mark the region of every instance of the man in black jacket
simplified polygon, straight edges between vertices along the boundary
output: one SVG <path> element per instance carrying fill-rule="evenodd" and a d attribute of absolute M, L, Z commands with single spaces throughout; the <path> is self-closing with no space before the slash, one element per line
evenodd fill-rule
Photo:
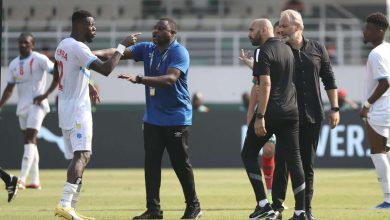
<path fill-rule="evenodd" d="M 314 172 L 313 165 L 318 142 L 321 124 L 323 119 L 325 118 L 320 88 L 320 78 L 321 78 L 331 105 L 331 110 L 329 116 L 329 122 L 332 129 L 339 123 L 339 111 L 337 93 L 337 88 L 333 71 L 332 70 L 328 54 L 324 46 L 316 41 L 305 38 L 302 34 L 304 28 L 302 18 L 300 13 L 294 10 L 286 10 L 281 13 L 279 28 L 281 28 L 282 38 L 291 48 L 293 52 L 295 60 L 295 83 L 297 91 L 297 95 L 299 114 L 299 143 L 302 162 L 305 174 L 306 189 L 305 196 L 306 211 L 308 219 L 315 219 L 312 214 L 311 206 L 311 202 L 313 195 L 313 186 Z M 288 177 L 284 162 L 280 160 L 276 161 L 274 177 L 273 194 L 273 208 L 277 211 L 283 212 L 282 203 L 285 198 Z M 278 182 L 283 184 L 277 186 Z M 276 212 L 277 215 L 281 213 Z"/>
<path fill-rule="evenodd" d="M 273 27 L 270 21 L 266 19 L 255 19 L 250 26 L 248 36 L 254 46 L 259 46 L 254 52 L 253 74 L 256 90 L 256 94 L 252 93 L 250 94 L 257 97 L 258 107 L 249 125 L 241 155 L 246 171 L 256 197 L 257 206 L 253 213 L 249 215 L 249 219 L 256 220 L 260 218 L 272 219 L 276 215 L 267 200 L 265 192 L 258 160 L 259 151 L 274 133 L 277 139 L 277 143 L 275 155 L 276 160 L 280 159 L 286 163 L 289 173 L 290 171 L 295 200 L 295 211 L 292 219 L 302 219 L 306 220 L 305 207 L 305 188 L 304 175 L 300 156 L 298 138 L 298 111 L 295 86 L 293 82 L 294 66 L 294 59 L 291 49 L 278 38 L 274 38 Z"/>

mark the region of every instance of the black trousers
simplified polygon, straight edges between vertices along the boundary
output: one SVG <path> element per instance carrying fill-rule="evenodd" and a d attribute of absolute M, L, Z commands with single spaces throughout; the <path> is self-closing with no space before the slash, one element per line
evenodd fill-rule
<path fill-rule="evenodd" d="M 314 190 L 313 186 L 314 182 L 314 163 L 321 125 L 321 123 L 314 123 L 300 122 L 299 129 L 299 137 L 300 151 L 302 162 L 303 167 L 305 175 L 306 188 L 305 193 L 305 210 L 311 212 L 311 203 L 313 196 Z M 285 161 L 279 159 L 275 159 L 274 181 L 280 184 L 273 186 L 272 196 L 275 207 L 281 207 L 286 195 L 287 186 L 288 178 L 288 173 Z M 277 181 L 275 181 L 276 177 Z"/>
<path fill-rule="evenodd" d="M 146 123 L 144 123 L 144 138 L 145 160 L 145 176 L 146 190 L 147 208 L 151 210 L 160 210 L 160 196 L 161 174 L 161 161 L 166 147 L 173 168 L 181 184 L 184 193 L 186 204 L 194 204 L 199 203 L 196 193 L 195 188 L 194 176 L 188 155 L 188 144 L 189 126 L 158 126 Z"/>
<path fill-rule="evenodd" d="M 274 133 L 276 135 L 277 141 L 275 151 L 275 160 L 279 159 L 285 161 L 286 166 L 291 175 L 292 182 L 295 200 L 295 206 L 297 210 L 304 210 L 305 204 L 305 186 L 304 173 L 301 160 L 298 141 L 299 137 L 298 130 L 298 120 L 282 120 L 278 119 L 272 120 L 266 120 L 266 125 L 267 135 L 262 137 L 257 137 L 254 132 L 254 128 L 255 116 L 249 124 L 241 155 L 247 174 L 255 194 L 257 202 L 266 198 L 261 171 L 258 161 L 258 154 L 262 147 Z M 274 174 L 273 187 L 281 184 L 277 183 L 278 179 Z"/>

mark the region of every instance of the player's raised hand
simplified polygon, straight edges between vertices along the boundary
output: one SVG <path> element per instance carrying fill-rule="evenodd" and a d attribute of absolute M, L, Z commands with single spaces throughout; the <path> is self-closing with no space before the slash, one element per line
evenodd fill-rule
<path fill-rule="evenodd" d="M 137 40 L 137 36 L 143 34 L 139 32 L 135 33 L 129 35 L 124 39 L 122 40 L 121 44 L 127 47 L 132 45 L 136 44 Z"/>
<path fill-rule="evenodd" d="M 240 60 L 245 63 L 248 67 L 252 68 L 253 66 L 253 57 L 251 55 L 250 51 L 246 51 L 246 53 L 242 48 L 241 50 L 241 54 L 240 52 L 239 60 Z"/>
<path fill-rule="evenodd" d="M 120 79 L 124 79 L 133 83 L 134 83 L 138 82 L 136 80 L 137 75 L 133 74 L 128 74 L 130 75 L 125 74 L 122 74 L 118 75 L 119 80 Z"/>

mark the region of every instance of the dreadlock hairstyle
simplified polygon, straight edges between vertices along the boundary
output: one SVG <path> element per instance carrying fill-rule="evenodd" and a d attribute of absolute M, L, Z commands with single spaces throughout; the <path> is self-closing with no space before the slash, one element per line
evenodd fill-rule
<path fill-rule="evenodd" d="M 376 12 L 369 15 L 368 16 L 366 20 L 367 23 L 369 23 L 373 24 L 378 27 L 385 32 L 388 28 L 389 27 L 389 23 L 387 17 L 383 14 L 379 12 Z"/>

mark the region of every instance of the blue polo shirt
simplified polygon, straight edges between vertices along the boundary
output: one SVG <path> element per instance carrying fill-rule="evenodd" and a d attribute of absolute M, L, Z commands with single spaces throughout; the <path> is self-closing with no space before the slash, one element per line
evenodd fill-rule
<path fill-rule="evenodd" d="M 187 79 L 190 60 L 188 50 L 175 40 L 168 48 L 160 53 L 154 43 L 148 42 L 139 43 L 130 47 L 129 48 L 135 61 L 144 61 L 144 72 L 145 76 L 158 76 L 165 75 L 168 68 L 175 68 L 180 70 L 181 72 L 180 76 L 174 85 L 161 87 L 153 87 L 145 86 L 146 102 L 146 110 L 143 118 L 144 122 L 156 125 L 163 126 L 190 125 L 192 124 L 192 107 L 190 97 L 188 90 Z"/>

